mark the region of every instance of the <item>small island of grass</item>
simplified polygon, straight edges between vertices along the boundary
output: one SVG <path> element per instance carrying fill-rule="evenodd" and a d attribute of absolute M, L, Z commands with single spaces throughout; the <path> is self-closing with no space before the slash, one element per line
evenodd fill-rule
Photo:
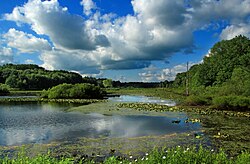
<path fill-rule="evenodd" d="M 86 83 L 78 84 L 72 85 L 74 84 L 66 84 L 64 83 L 47 90 L 48 91 L 43 91 L 42 96 L 43 98 L 56 99 L 103 99 L 105 95 L 105 92 L 98 86 L 94 86 L 96 85 Z"/>

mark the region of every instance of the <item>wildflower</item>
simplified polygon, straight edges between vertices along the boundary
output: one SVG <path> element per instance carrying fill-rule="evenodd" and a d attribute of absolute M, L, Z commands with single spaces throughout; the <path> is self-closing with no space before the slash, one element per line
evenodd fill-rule
<path fill-rule="evenodd" d="M 120 164 L 124 163 L 122 162 L 121 160 Z"/>
<path fill-rule="evenodd" d="M 137 159 L 135 159 L 135 162 L 137 162 Z"/>
<path fill-rule="evenodd" d="M 179 144 L 177 147 L 180 148 Z"/>
<path fill-rule="evenodd" d="M 166 159 L 166 156 L 161 157 L 164 159 Z"/>
<path fill-rule="evenodd" d="M 128 157 L 131 159 L 134 157 L 132 156 Z"/>
<path fill-rule="evenodd" d="M 129 162 L 129 164 L 132 164 L 132 162 Z"/>
<path fill-rule="evenodd" d="M 144 159 L 147 160 L 148 160 L 148 158 Z"/>
<path fill-rule="evenodd" d="M 211 149 L 211 152 L 215 151 L 213 150 L 215 149 Z"/>
<path fill-rule="evenodd" d="M 147 153 L 144 155 L 148 156 L 150 154 Z"/>
<path fill-rule="evenodd" d="M 164 151 L 167 153 L 168 153 L 168 150 Z"/>
<path fill-rule="evenodd" d="M 185 149 L 188 151 L 190 148 Z"/>
<path fill-rule="evenodd" d="M 143 161 L 144 160 L 144 156 L 141 160 Z"/>

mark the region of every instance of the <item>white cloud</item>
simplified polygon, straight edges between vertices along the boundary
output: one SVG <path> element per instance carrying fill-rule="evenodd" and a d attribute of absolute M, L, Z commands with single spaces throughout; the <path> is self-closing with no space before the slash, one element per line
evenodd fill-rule
<path fill-rule="evenodd" d="M 83 9 L 85 14 L 88 15 L 92 14 L 92 10 L 96 9 L 97 8 L 95 3 L 91 0 L 82 0 L 81 3 L 82 6 L 83 4 Z"/>
<path fill-rule="evenodd" d="M 35 64 L 35 61 L 30 59 L 26 59 L 28 60 L 25 60 L 25 64 Z"/>
<path fill-rule="evenodd" d="M 0 65 L 6 64 L 8 63 L 12 63 L 13 61 L 13 52 L 11 48 L 3 47 L 5 46 L 0 46 Z"/>
<path fill-rule="evenodd" d="M 47 51 L 51 50 L 51 47 L 47 40 L 40 38 L 38 38 L 30 34 L 25 33 L 21 31 L 11 28 L 7 33 L 3 35 L 3 37 L 6 41 L 8 46 L 14 48 L 18 49 L 21 53 L 26 53 L 39 52 L 47 50 Z"/>
<path fill-rule="evenodd" d="M 185 22 L 185 15 L 186 11 L 184 1 L 180 0 L 174 0 L 176 1 L 168 0 L 159 0 L 155 1 L 151 0 L 146 1 L 144 0 L 133 0 L 132 2 L 134 10 L 138 16 L 145 24 L 149 26 L 153 26 L 160 25 L 165 26 L 165 28 L 172 28 L 183 25 Z"/>
<path fill-rule="evenodd" d="M 61 7 L 57 0 L 46 1 L 36 0 L 30 0 L 22 7 L 16 7 L 11 14 L 6 14 L 5 17 L 8 20 L 16 21 L 17 22 L 28 23 L 35 32 L 40 35 L 45 35 L 49 36 L 53 43 L 57 48 L 73 49 L 94 50 L 96 45 L 95 38 L 97 36 L 90 36 L 87 32 L 85 26 L 85 22 L 82 16 L 76 15 L 71 15 L 66 8 Z"/>
<path fill-rule="evenodd" d="M 61 6 L 57 0 L 44 1 L 38 0 L 29 0 L 24 6 L 14 8 L 13 12 L 5 15 L 5 19 L 15 21 L 19 24 L 25 23 L 30 25 L 32 30 L 39 35 L 45 35 L 49 37 L 55 48 L 53 50 L 42 52 L 40 58 L 44 62 L 43 66 L 52 69 L 66 69 L 73 70 L 88 74 L 91 73 L 98 74 L 101 70 L 110 69 L 126 69 L 145 68 L 151 65 L 152 60 L 166 61 L 172 54 L 185 50 L 192 52 L 193 46 L 193 32 L 204 27 L 208 27 L 211 22 L 223 20 L 228 21 L 229 26 L 221 33 L 221 38 L 229 38 L 240 31 L 244 31 L 244 34 L 249 33 L 246 22 L 250 14 L 250 4 L 249 0 L 222 0 L 218 1 L 206 0 L 194 0 L 190 1 L 176 0 L 177 1 L 169 0 L 132 0 L 132 6 L 135 14 L 122 17 L 112 14 L 108 14 L 102 15 L 96 5 L 92 0 L 81 0 L 85 14 L 84 17 L 79 15 L 70 14 L 67 8 Z M 145 72 L 139 74 L 147 80 L 164 80 L 169 74 L 169 70 L 161 71 Z M 172 70 L 173 74 L 178 71 L 177 67 Z"/>
<path fill-rule="evenodd" d="M 142 73 L 139 73 L 140 78 L 141 76 L 142 81 L 146 82 L 159 81 L 163 81 L 167 80 L 169 81 L 173 81 L 178 73 L 185 72 L 187 71 L 187 65 L 186 63 L 184 64 L 180 64 L 175 66 L 171 68 L 159 69 L 160 68 L 150 66 L 149 68 L 150 69 L 143 69 L 146 70 L 146 71 Z M 200 62 L 196 63 L 189 63 L 189 68 L 194 65 L 200 63 Z M 150 68 L 154 68 L 153 70 L 151 69 Z"/>
<path fill-rule="evenodd" d="M 241 23 L 246 21 L 249 16 L 250 12 L 250 1 L 248 0 L 229 0 L 231 1 L 225 0 L 191 0 L 193 1 L 189 1 L 189 2 L 191 6 L 192 7 L 190 11 L 191 15 L 195 21 L 195 24 L 202 25 L 203 23 L 203 26 L 212 21 L 224 20 L 228 20 L 231 23 L 236 24 Z"/>
<path fill-rule="evenodd" d="M 224 40 L 228 40 L 234 38 L 235 36 L 242 35 L 249 37 L 250 37 L 250 24 L 241 24 L 237 25 L 231 25 L 225 28 L 222 32 L 220 36 L 221 39 Z"/>

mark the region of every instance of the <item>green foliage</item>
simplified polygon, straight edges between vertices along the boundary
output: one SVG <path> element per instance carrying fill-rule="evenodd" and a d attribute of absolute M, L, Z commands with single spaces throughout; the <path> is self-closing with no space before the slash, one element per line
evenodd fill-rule
<path fill-rule="evenodd" d="M 10 93 L 9 90 L 9 86 L 5 84 L 1 84 L 0 82 L 0 95 L 6 95 Z"/>
<path fill-rule="evenodd" d="M 103 80 L 103 86 L 106 88 L 110 88 L 114 85 L 112 83 L 112 79 L 107 79 Z"/>
<path fill-rule="evenodd" d="M 196 106 L 204 105 L 208 105 L 212 102 L 211 101 L 208 97 L 202 96 L 198 96 L 190 95 L 192 96 L 188 96 L 185 100 L 184 103 L 185 105 Z"/>
<path fill-rule="evenodd" d="M 104 94 L 105 94 L 101 89 L 101 88 L 92 84 L 82 83 L 84 84 L 74 84 L 76 85 L 70 84 L 61 84 L 52 88 L 47 91 L 45 91 L 42 93 L 42 97 L 46 97 L 50 99 L 90 99 L 98 99 L 103 98 Z"/>
<path fill-rule="evenodd" d="M 184 102 L 185 105 L 210 105 L 212 100 L 214 107 L 222 109 L 245 110 L 250 108 L 250 103 L 248 100 L 248 96 L 250 96 L 250 40 L 246 37 L 242 36 L 238 36 L 233 39 L 219 42 L 214 45 L 211 49 L 209 56 L 206 56 L 201 64 L 192 66 L 189 71 L 177 74 L 176 78 L 174 82 L 174 87 L 184 88 L 185 86 L 186 79 L 188 76 L 189 85 L 189 89 L 191 96 L 187 98 Z"/>
<path fill-rule="evenodd" d="M 188 164 L 195 164 L 193 163 L 199 164 L 203 163 L 210 164 L 245 164 L 249 163 L 250 159 L 250 154 L 246 152 L 241 153 L 240 155 L 235 158 L 230 158 L 221 150 L 216 152 L 212 149 L 206 149 L 200 146 L 199 148 L 192 147 L 190 148 L 180 147 L 158 150 L 153 150 L 152 152 L 146 153 L 140 157 L 135 157 L 131 155 L 127 158 L 116 157 L 114 156 L 106 158 L 105 161 L 99 163 L 110 164 L 114 164 L 123 163 L 127 164 L 132 163 L 142 163 L 149 164 L 154 163 L 169 164 L 167 163 L 175 164 L 179 164 L 183 163 Z M 19 153 L 16 158 L 10 158 L 7 156 L 4 158 L 0 158 L 0 163 L 7 164 L 11 163 L 14 164 L 26 163 L 47 164 L 54 164 L 58 163 L 62 164 L 85 163 L 96 163 L 95 158 L 79 159 L 72 158 L 68 157 L 66 158 L 62 157 L 58 159 L 51 157 L 49 153 L 45 155 L 38 155 L 33 157 L 29 157 L 23 153 Z"/>
<path fill-rule="evenodd" d="M 216 109 L 220 109 L 237 110 L 245 110 L 250 109 L 250 97 L 238 96 L 222 96 L 220 97 L 216 97 L 213 99 L 213 103 L 214 107 L 218 108 Z"/>
<path fill-rule="evenodd" d="M 225 83 L 224 83 L 219 92 L 220 95 L 237 95 L 250 96 L 250 70 L 246 68 L 235 68 L 232 74 L 232 76 L 230 80 Z"/>
<path fill-rule="evenodd" d="M 210 86 L 221 85 L 231 79 L 234 71 L 238 68 L 246 69 L 250 70 L 250 40 L 246 37 L 242 36 L 238 36 L 230 40 L 224 41 L 216 43 L 211 49 L 211 51 L 208 56 L 203 59 L 203 63 L 196 65 L 192 66 L 188 72 L 189 82 L 191 87 L 206 86 Z M 176 78 L 174 83 L 176 87 L 181 87 L 185 86 L 186 72 L 177 74 Z M 248 70 L 248 75 L 250 74 Z"/>
<path fill-rule="evenodd" d="M 36 65 L 28 65 L 24 64 L 18 65 L 8 64 L 0 67 L 0 83 L 4 83 L 8 85 L 12 88 L 15 88 L 23 90 L 38 90 L 47 89 L 62 83 L 68 83 L 72 84 L 81 83 L 83 79 L 82 79 L 81 75 L 80 75 L 76 73 L 65 71 L 50 71 L 46 70 L 43 68 Z"/>

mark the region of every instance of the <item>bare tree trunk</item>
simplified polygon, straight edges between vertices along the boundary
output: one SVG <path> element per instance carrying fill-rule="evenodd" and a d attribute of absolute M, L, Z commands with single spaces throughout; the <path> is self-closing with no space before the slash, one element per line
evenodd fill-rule
<path fill-rule="evenodd" d="M 189 96 L 189 73 L 188 72 L 189 68 L 189 64 L 187 61 L 187 66 L 186 79 L 186 96 Z"/>

